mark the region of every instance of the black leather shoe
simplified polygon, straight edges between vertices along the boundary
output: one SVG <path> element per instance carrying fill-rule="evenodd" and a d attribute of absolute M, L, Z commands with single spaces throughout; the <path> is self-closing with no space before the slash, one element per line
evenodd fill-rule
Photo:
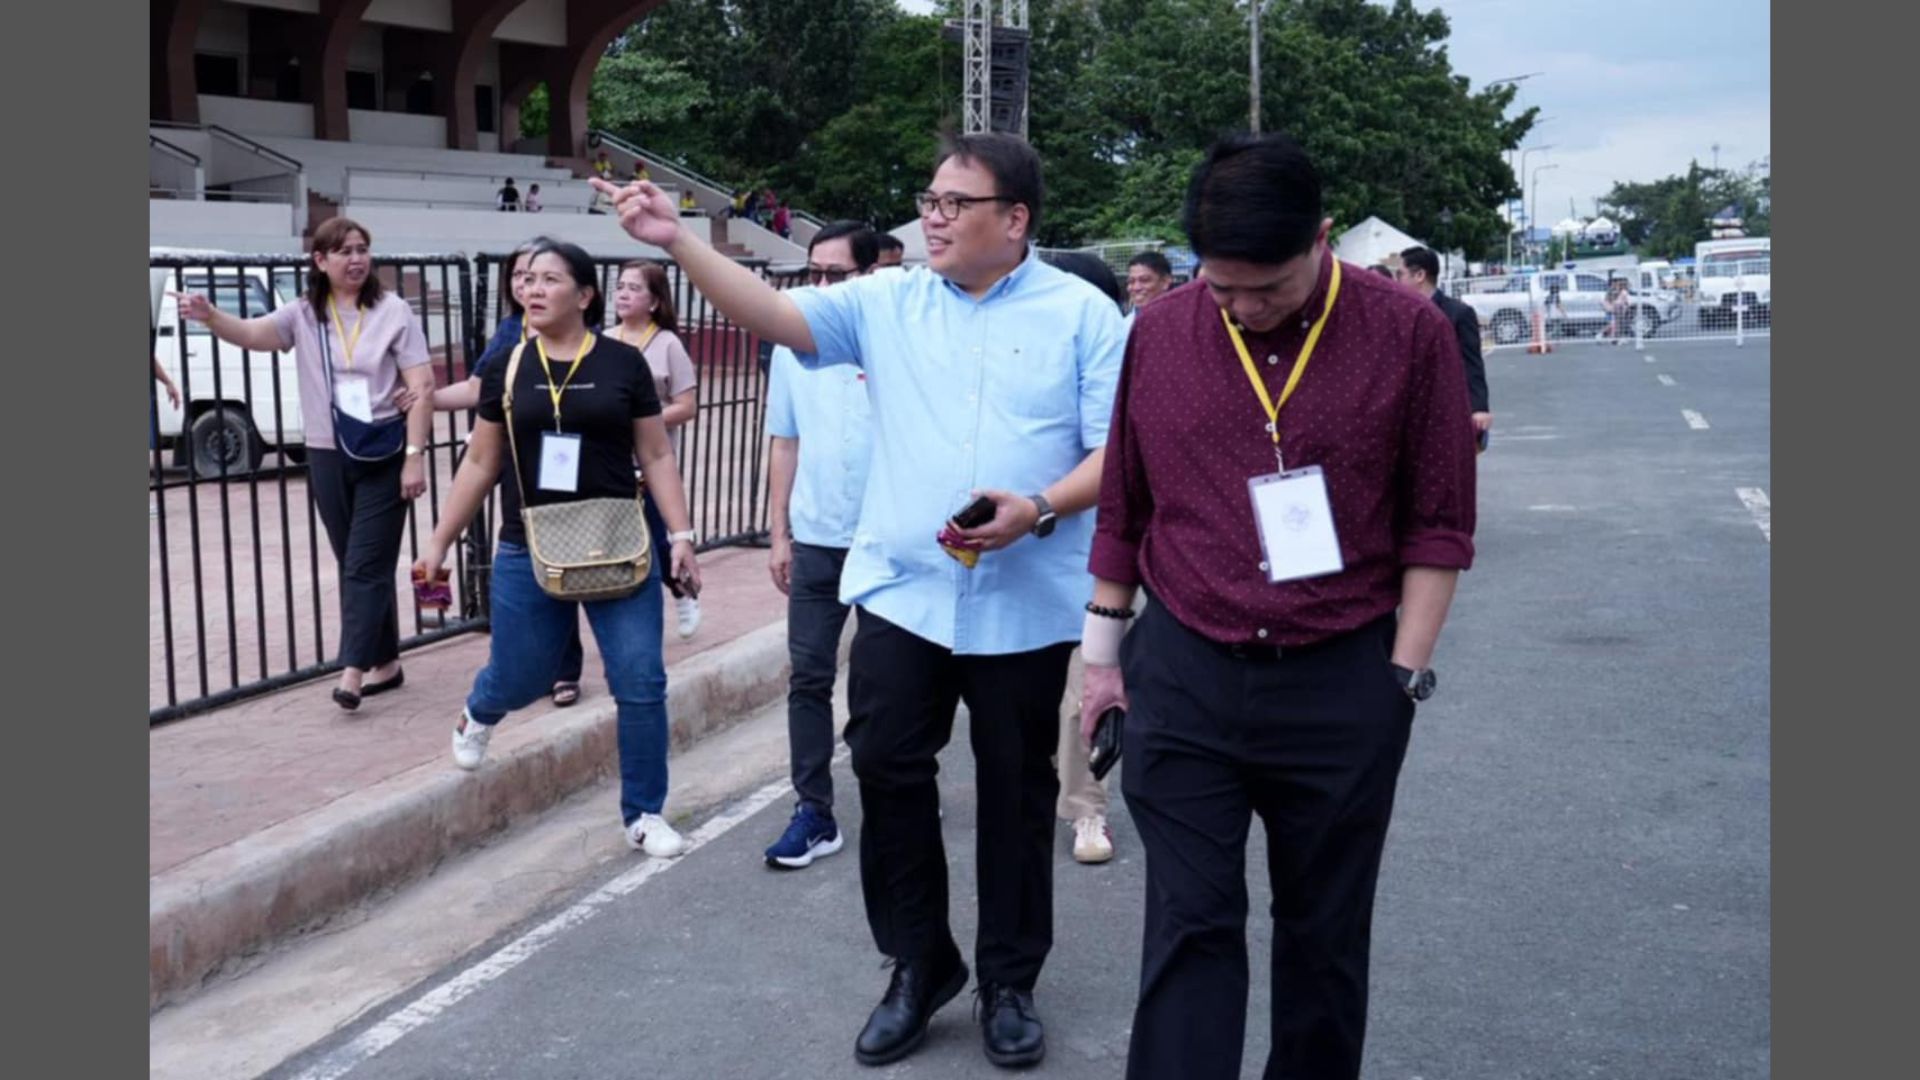
<path fill-rule="evenodd" d="M 1031 991 L 1003 984 L 983 983 L 977 991 L 979 1012 L 985 1055 L 992 1064 L 1005 1068 L 1029 1066 L 1039 1063 L 1045 1056 L 1044 1028 L 1035 1008 Z"/>
<path fill-rule="evenodd" d="M 955 952 L 944 961 L 893 962 L 893 972 L 888 989 L 856 1041 L 855 1056 L 859 1063 L 870 1066 L 884 1065 L 906 1057 L 924 1041 L 931 1016 L 964 989 L 969 977 L 968 969 Z"/>

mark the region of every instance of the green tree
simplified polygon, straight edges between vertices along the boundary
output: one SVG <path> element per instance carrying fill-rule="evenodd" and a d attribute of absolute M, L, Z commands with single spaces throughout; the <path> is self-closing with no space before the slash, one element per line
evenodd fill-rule
<path fill-rule="evenodd" d="M 1758 162 L 1739 172 L 1701 167 L 1696 159 L 1685 173 L 1647 182 L 1617 182 L 1602 202 L 1610 214 L 1620 221 L 1627 240 L 1646 255 L 1663 258 L 1691 255 L 1696 243 L 1711 237 L 1710 217 L 1729 205 L 1742 217 L 1749 235 L 1770 235 L 1770 212 L 1761 208 L 1770 203 L 1770 177 Z"/>

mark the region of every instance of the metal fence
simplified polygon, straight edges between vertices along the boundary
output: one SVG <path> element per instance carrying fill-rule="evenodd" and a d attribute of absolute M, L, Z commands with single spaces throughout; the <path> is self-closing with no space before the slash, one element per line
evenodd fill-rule
<path fill-rule="evenodd" d="M 1560 344 L 1584 341 L 1644 348 L 1648 343 L 1711 339 L 1739 344 L 1750 338 L 1771 335 L 1770 260 L 1760 257 L 1700 276 L 1679 276 L 1660 269 L 1631 267 L 1605 270 L 1546 270 L 1457 279 L 1445 283 L 1442 288 L 1477 311 L 1485 347 L 1524 347 L 1538 353 Z"/>
<path fill-rule="evenodd" d="M 298 301 L 310 264 L 303 256 L 151 255 L 155 300 L 150 349 L 181 391 L 179 407 L 150 379 L 150 724 L 167 722 L 338 671 L 331 657 L 338 644 L 337 573 L 307 487 L 304 434 L 293 353 L 241 350 L 182 320 L 163 290 L 205 292 L 226 312 L 250 318 Z M 720 316 L 669 264 L 685 340 L 701 381 L 701 408 L 683 437 L 681 468 L 702 549 L 765 542 L 764 413 L 768 348 Z M 496 514 L 491 496 L 453 556 L 455 607 L 442 619 L 417 607 L 406 576 L 434 527 L 475 418 L 469 413 L 442 413 L 434 417 L 426 493 L 412 503 L 395 583 L 401 599 L 403 651 L 487 627 L 486 591 Z M 382 283 L 412 307 L 428 343 L 438 385 L 462 382 L 498 320 L 500 256 L 404 255 L 375 258 Z M 599 259 L 608 296 L 621 259 Z"/>

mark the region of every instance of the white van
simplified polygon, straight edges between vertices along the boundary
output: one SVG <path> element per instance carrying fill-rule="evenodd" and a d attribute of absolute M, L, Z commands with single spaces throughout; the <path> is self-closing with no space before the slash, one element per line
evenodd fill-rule
<path fill-rule="evenodd" d="M 1744 237 L 1703 241 L 1696 244 L 1697 290 L 1701 323 L 1732 326 L 1739 310 L 1744 309 L 1744 321 L 1747 326 L 1770 324 L 1770 237 Z"/>
<path fill-rule="evenodd" d="M 183 394 L 182 408 L 174 408 L 161 388 L 156 387 L 160 446 L 174 450 L 175 462 L 203 475 L 240 474 L 257 470 L 266 452 L 278 451 L 298 461 L 304 450 L 304 432 L 293 352 L 247 352 L 214 338 L 203 325 L 182 320 L 170 292 L 179 288 L 208 295 L 214 304 L 230 314 L 262 315 L 299 298 L 292 268 L 214 269 L 150 269 L 150 314 L 153 321 L 155 355 Z"/>

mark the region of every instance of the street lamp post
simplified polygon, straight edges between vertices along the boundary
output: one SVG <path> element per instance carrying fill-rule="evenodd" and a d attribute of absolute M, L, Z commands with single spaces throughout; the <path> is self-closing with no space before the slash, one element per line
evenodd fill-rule
<path fill-rule="evenodd" d="M 1550 163 L 1537 167 L 1533 173 L 1533 184 L 1532 195 L 1529 201 L 1528 218 L 1530 223 L 1532 219 L 1531 209 L 1537 205 L 1537 189 L 1540 173 L 1560 166 Z"/>
<path fill-rule="evenodd" d="M 1520 156 L 1521 169 L 1519 175 L 1522 200 L 1522 216 L 1525 221 L 1526 228 L 1531 229 L 1532 221 L 1529 205 L 1525 197 L 1527 193 L 1526 178 L 1527 155 L 1535 151 L 1545 151 L 1553 148 L 1553 144 L 1524 148 Z M 1511 242 L 1509 248 L 1509 263 L 1511 263 Z M 1511 237 L 1511 229 L 1508 236 Z"/>

